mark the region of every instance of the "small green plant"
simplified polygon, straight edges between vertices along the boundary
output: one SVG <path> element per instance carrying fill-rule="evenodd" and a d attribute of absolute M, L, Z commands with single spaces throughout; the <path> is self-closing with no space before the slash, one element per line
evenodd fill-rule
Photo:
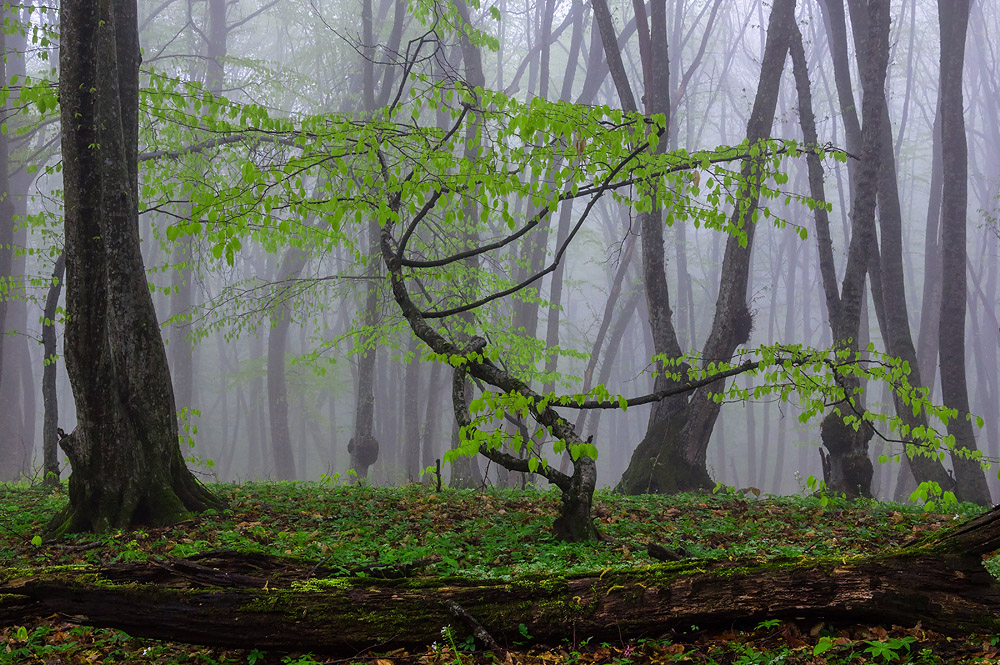
<path fill-rule="evenodd" d="M 818 656 L 834 647 L 835 644 L 832 638 L 828 636 L 819 637 L 817 644 L 813 647 L 813 657 Z"/>
<path fill-rule="evenodd" d="M 899 652 L 903 649 L 908 654 L 910 650 L 910 644 L 917 640 L 911 636 L 907 636 L 902 638 L 888 638 L 884 640 L 868 640 L 864 642 L 869 645 L 863 652 L 870 654 L 874 658 L 880 657 L 886 662 L 894 661 L 899 659 Z"/>
<path fill-rule="evenodd" d="M 523 639 L 521 640 L 515 640 L 514 644 L 519 646 L 525 644 L 533 638 L 530 634 L 525 624 L 521 623 L 518 626 L 518 631 Z"/>
<path fill-rule="evenodd" d="M 771 653 L 759 651 L 750 645 L 736 644 L 731 645 L 740 655 L 733 660 L 733 665 L 782 665 L 785 663 L 790 651 L 783 649 Z"/>
<path fill-rule="evenodd" d="M 826 480 L 818 479 L 813 475 L 809 475 L 805 484 L 809 491 L 818 496 L 820 505 L 825 508 L 829 503 L 829 498 L 826 493 L 827 487 L 825 481 Z"/>
<path fill-rule="evenodd" d="M 780 619 L 769 619 L 759 622 L 754 630 L 768 630 L 774 628 L 778 626 L 782 623 Z"/>
<path fill-rule="evenodd" d="M 475 650 L 475 638 L 471 635 L 466 638 L 460 646 L 457 642 L 454 630 L 449 624 L 441 629 L 442 638 L 449 644 L 455 657 L 453 661 L 453 665 L 462 665 L 462 661 L 461 652 L 471 652 Z"/>
<path fill-rule="evenodd" d="M 713 494 L 720 494 L 724 496 L 736 495 L 738 491 L 735 487 L 727 485 L 720 481 L 718 481 L 712 491 Z"/>
<path fill-rule="evenodd" d="M 263 662 L 266 656 L 266 653 L 257 649 L 253 649 L 248 652 L 246 657 L 248 665 L 255 665 L 259 662 Z"/>
<path fill-rule="evenodd" d="M 959 504 L 954 493 L 950 491 L 943 491 L 939 484 L 933 481 L 926 481 L 921 483 L 910 495 L 909 500 L 915 503 L 922 503 L 925 512 L 931 512 L 937 509 L 943 511 L 950 511 Z"/>

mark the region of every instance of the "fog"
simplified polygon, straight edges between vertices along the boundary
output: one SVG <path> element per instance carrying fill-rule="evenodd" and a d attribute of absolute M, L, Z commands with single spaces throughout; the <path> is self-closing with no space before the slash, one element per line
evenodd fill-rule
<path fill-rule="evenodd" d="M 306 148 L 266 121 L 226 146 L 206 116 L 233 122 L 256 113 L 302 126 L 341 113 L 365 121 L 398 98 L 425 94 L 428 82 L 466 81 L 529 102 L 534 98 L 622 109 L 590 3 L 498 0 L 481 6 L 383 0 L 363 3 L 322 0 L 141 0 L 140 232 L 147 273 L 165 338 L 188 463 L 205 480 L 295 479 L 352 482 L 350 443 L 369 429 L 380 445 L 366 481 L 383 485 L 414 482 L 457 444 L 450 365 L 431 359 L 404 319 L 389 287 L 371 219 L 337 218 L 325 205 L 335 198 L 315 170 L 285 171 L 309 195 L 297 201 L 284 198 L 293 188 L 276 179 L 256 194 L 271 197 L 266 224 L 246 215 L 233 190 L 255 187 L 246 165 L 290 164 Z M 563 203 L 525 238 L 480 258 L 473 288 L 463 267 L 413 283 L 434 290 L 438 310 L 514 285 L 559 257 L 559 267 L 520 291 L 477 310 L 472 327 L 503 355 L 494 362 L 520 375 L 537 391 L 571 395 L 603 384 L 612 395 L 637 396 L 653 392 L 656 350 L 645 286 L 641 213 L 608 194 L 587 210 L 587 200 Z M 6 37 L 8 98 L 4 107 L 14 222 L 0 382 L 0 465 L 3 479 L 41 478 L 43 453 L 42 368 L 55 364 L 59 427 L 68 432 L 76 426 L 72 393 L 61 355 L 46 361 L 42 346 L 43 309 L 63 242 L 58 110 L 38 101 L 57 79 L 58 14 L 25 6 L 15 14 L 27 31 Z M 760 80 L 770 7 L 764 2 L 668 0 L 665 19 L 669 61 L 643 66 L 650 33 L 642 30 L 654 6 L 614 1 L 609 5 L 623 66 L 641 112 L 655 66 L 668 67 L 669 111 L 666 148 L 692 152 L 743 142 Z M 948 173 L 934 174 L 941 46 L 937 7 L 904 0 L 892 3 L 886 95 L 901 221 L 903 294 L 886 289 L 885 300 L 905 298 L 909 329 L 933 402 L 942 403 L 936 321 L 941 303 L 941 190 L 954 184 Z M 991 34 L 1000 34 L 1000 6 L 974 1 L 968 27 L 963 81 L 968 160 L 966 337 L 939 343 L 963 347 L 971 413 L 984 419 L 975 441 L 992 467 L 984 473 L 995 498 L 1000 450 L 1000 324 L 997 317 L 1000 270 L 1000 140 L 998 55 Z M 753 330 L 741 350 L 782 343 L 825 349 L 833 344 L 812 206 L 806 158 L 781 161 L 788 180 L 757 221 L 745 297 Z M 715 483 L 783 494 L 805 491 L 808 477 L 823 478 L 819 417 L 801 423 L 801 405 L 768 394 L 757 399 L 726 399 L 712 433 L 704 464 Z M 681 352 L 701 351 L 713 327 L 728 234 L 667 212 L 662 243 L 672 325 Z M 831 48 L 831 25 L 820 1 L 802 0 L 797 6 L 819 143 L 848 150 L 848 137 Z M 650 423 L 651 405 L 618 410 L 559 410 L 598 449 L 598 485 L 617 486 Z M 852 229 L 853 155 L 846 161 L 822 160 L 837 284 L 843 279 Z M 914 486 L 906 467 L 877 460 L 904 452 L 899 435 L 880 425 L 868 449 L 875 466 L 870 490 L 882 499 Z M 786 55 L 771 137 L 803 142 L 792 59 Z M 521 486 L 532 481 L 478 456 L 461 484 Z M 869 285 L 862 303 L 859 348 L 889 349 Z M 441 213 L 428 232 L 425 256 L 461 230 L 462 216 Z M 857 117 L 862 111 L 861 81 L 851 15 L 847 10 L 848 57 Z M 892 395 L 882 383 L 870 382 L 863 401 L 870 411 L 895 415 Z M 475 233 L 483 244 L 511 232 L 496 215 L 483 214 Z M 398 122 L 440 126 L 448 120 L 427 107 L 419 118 L 403 111 Z M 508 206 L 522 222 L 539 206 L 512 191 Z M 562 255 L 561 215 L 573 221 L 589 215 Z M 483 40 L 461 39 L 452 26 L 465 11 Z M 698 172 L 694 204 L 710 208 L 707 169 Z M 738 376 L 727 381 L 751 390 L 766 377 Z M 202 90 L 229 100 L 210 111 Z M 211 211 L 202 202 L 206 191 L 215 191 L 220 205 Z M 60 309 L 54 321 L 60 355 L 64 322 Z M 449 330 L 465 325 L 462 315 L 443 319 Z M 552 465 L 561 463 L 548 438 L 545 455 Z M 478 51 L 482 71 L 473 72 L 471 51 Z M 410 61 L 421 38 L 432 44 Z M 287 436 L 274 421 L 287 418 Z M 471 209 L 456 197 L 453 209 Z M 514 433 L 517 418 L 501 426 Z"/>

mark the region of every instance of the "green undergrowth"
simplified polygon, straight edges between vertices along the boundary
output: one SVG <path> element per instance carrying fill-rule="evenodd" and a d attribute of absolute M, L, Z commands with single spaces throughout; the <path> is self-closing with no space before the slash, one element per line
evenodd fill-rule
<path fill-rule="evenodd" d="M 13 575 L 40 566 L 111 564 L 184 557 L 221 550 L 278 555 L 316 562 L 345 576 L 374 575 L 413 564 L 406 574 L 419 577 L 501 581 L 622 570 L 656 563 L 645 550 L 651 542 L 695 559 L 749 559 L 760 561 L 806 556 L 851 556 L 883 551 L 980 513 L 982 509 L 962 503 L 945 514 L 893 503 L 807 497 L 759 497 L 744 493 L 695 494 L 630 497 L 601 492 L 595 497 L 595 517 L 606 541 L 587 544 L 560 543 L 550 535 L 559 495 L 537 490 L 435 491 L 419 484 L 400 488 L 299 483 L 254 482 L 211 486 L 229 505 L 171 527 L 71 536 L 51 542 L 43 539 L 46 521 L 66 502 L 65 490 L 0 484 L 0 568 Z M 583 635 L 567 635 L 563 644 L 535 645 L 529 635 L 511 647 L 514 663 L 623 665 L 676 662 L 719 664 L 787 663 L 806 664 L 998 662 L 1000 637 L 943 638 L 916 627 L 802 625 L 774 620 L 762 622 L 755 630 L 710 632 L 694 627 L 662 636 L 623 635 L 616 643 L 593 644 Z M 251 665 L 343 662 L 311 655 L 212 649 L 133 638 L 119 631 L 73 626 L 51 616 L 27 625 L 0 629 L 0 665 L 27 663 L 247 663 Z M 373 654 L 358 661 L 378 665 L 461 665 L 510 664 L 478 649 L 482 645 L 457 639 L 443 626 L 442 640 L 419 653 Z"/>
<path fill-rule="evenodd" d="M 172 527 L 139 529 L 101 535 L 77 534 L 52 542 L 41 540 L 48 518 L 66 502 L 65 491 L 0 485 L 0 563 L 4 567 L 97 563 L 124 563 L 160 557 L 184 557 L 221 549 L 305 558 L 348 571 L 360 565 L 393 567 L 422 561 L 421 574 L 504 581 L 525 573 L 572 574 L 599 570 L 631 568 L 656 562 L 645 551 L 649 542 L 683 551 L 691 558 L 759 558 L 864 554 L 892 547 L 923 533 L 935 531 L 980 512 L 978 507 L 962 503 L 949 513 L 934 513 L 901 504 L 806 497 L 756 497 L 740 494 L 703 494 L 624 496 L 599 491 L 593 512 L 606 542 L 573 545 L 553 540 L 550 529 L 559 500 L 556 493 L 533 490 L 448 490 L 438 493 L 419 484 L 405 487 L 331 486 L 313 482 L 215 484 L 210 488 L 228 501 L 227 509 L 208 512 Z"/>

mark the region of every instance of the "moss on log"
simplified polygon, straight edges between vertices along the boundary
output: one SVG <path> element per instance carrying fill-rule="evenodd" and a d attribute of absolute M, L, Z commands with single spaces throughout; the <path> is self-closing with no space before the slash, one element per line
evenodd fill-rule
<path fill-rule="evenodd" d="M 448 609 L 457 604 L 502 645 L 519 638 L 518 627 L 522 623 L 537 640 L 557 641 L 571 634 L 615 638 L 620 635 L 658 635 L 676 629 L 730 625 L 779 618 L 924 625 L 948 633 L 999 630 L 1000 587 L 982 566 L 981 554 L 995 543 L 996 515 L 991 519 L 979 518 L 942 536 L 879 556 L 844 558 L 801 558 L 766 561 L 685 560 L 637 569 L 572 576 L 529 576 L 506 582 L 482 582 L 452 578 L 408 577 L 389 579 L 338 576 L 311 563 L 252 554 L 221 553 L 192 560 L 153 561 L 101 568 L 73 567 L 4 571 L 0 576 L 0 621 L 9 625 L 34 615 L 57 613 L 80 623 L 124 629 L 132 635 L 215 646 L 305 650 L 351 655 L 363 650 L 423 647 L 440 638 L 441 627 L 451 624 L 459 634 L 470 629 Z"/>

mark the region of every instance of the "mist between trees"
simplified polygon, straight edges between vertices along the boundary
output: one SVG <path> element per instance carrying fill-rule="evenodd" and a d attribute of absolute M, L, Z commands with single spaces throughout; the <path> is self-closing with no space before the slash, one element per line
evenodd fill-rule
<path fill-rule="evenodd" d="M 134 160 L 142 258 L 166 350 L 183 456 L 201 478 L 431 482 L 437 459 L 450 486 L 571 484 L 596 454 L 596 484 L 634 492 L 711 488 L 717 483 L 783 494 L 814 488 L 823 479 L 833 491 L 905 500 L 922 480 L 980 504 L 997 495 L 1000 448 L 998 195 L 1000 182 L 997 60 L 989 35 L 1000 32 L 1000 12 L 993 2 L 924 4 L 914 1 L 636 2 L 328 0 L 141 2 L 136 20 L 142 54 L 136 107 L 126 86 L 107 95 L 138 120 L 138 149 L 124 136 L 122 183 Z M 78 420 L 64 364 L 64 154 L 57 81 L 60 32 L 73 28 L 51 5 L 24 3 L 6 12 L 0 222 L 0 344 L 0 471 L 4 480 L 70 473 L 55 444 Z M 110 2 L 120 46 L 131 4 Z M 74 351 L 84 365 L 103 341 L 83 337 Z M 978 459 L 952 458 L 955 440 Z M 103 297 L 113 304 L 120 293 L 110 281 Z M 108 151 L 105 137 L 80 149 Z"/>

